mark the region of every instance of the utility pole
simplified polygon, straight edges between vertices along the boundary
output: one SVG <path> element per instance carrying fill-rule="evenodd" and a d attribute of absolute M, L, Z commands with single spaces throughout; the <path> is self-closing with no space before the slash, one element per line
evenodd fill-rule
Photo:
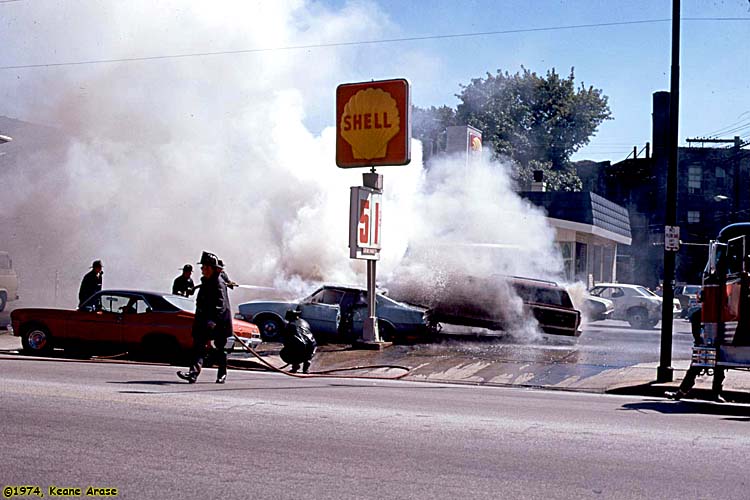
<path fill-rule="evenodd" d="M 676 223 L 676 214 L 678 151 L 679 102 L 680 16 L 680 0 L 672 0 L 672 46 L 671 57 L 669 151 L 667 178 L 667 193 L 665 223 L 665 242 L 668 227 L 674 227 Z M 662 321 L 660 355 L 660 363 L 657 370 L 657 382 L 671 382 L 673 378 L 672 357 L 673 309 L 676 251 L 672 250 L 665 243 L 664 258 L 664 278 L 662 312 Z"/>

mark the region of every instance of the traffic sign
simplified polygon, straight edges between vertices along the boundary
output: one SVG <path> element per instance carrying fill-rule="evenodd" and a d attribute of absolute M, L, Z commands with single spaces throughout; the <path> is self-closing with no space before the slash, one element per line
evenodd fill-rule
<path fill-rule="evenodd" d="M 411 112 L 410 89 L 408 81 L 404 79 L 395 79 L 338 85 L 336 93 L 336 163 L 341 168 L 349 168 L 388 165 L 403 165 L 410 163 L 411 121 Z"/>
<path fill-rule="evenodd" d="M 679 251 L 680 245 L 680 226 L 665 226 L 665 249 L 668 251 Z"/>

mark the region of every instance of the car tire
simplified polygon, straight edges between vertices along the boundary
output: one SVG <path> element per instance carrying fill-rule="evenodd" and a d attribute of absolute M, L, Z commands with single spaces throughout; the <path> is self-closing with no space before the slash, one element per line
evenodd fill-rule
<path fill-rule="evenodd" d="M 398 343 L 403 341 L 403 338 L 397 334 L 392 324 L 380 322 L 378 325 L 379 336 L 381 341 L 388 342 Z"/>
<path fill-rule="evenodd" d="M 0 312 L 4 311 L 5 308 L 7 303 L 7 293 L 5 292 L 0 292 Z"/>
<path fill-rule="evenodd" d="M 252 322 L 256 324 L 260 331 L 262 340 L 272 342 L 278 342 L 282 340 L 284 327 L 282 321 L 273 316 L 267 315 L 265 316 L 261 316 L 254 318 Z"/>
<path fill-rule="evenodd" d="M 47 354 L 52 351 L 53 346 L 52 341 L 52 336 L 46 327 L 39 325 L 31 325 L 23 328 L 21 337 L 23 349 L 26 353 L 34 355 L 42 355 Z"/>
<path fill-rule="evenodd" d="M 628 312 L 628 316 L 627 320 L 632 328 L 640 329 L 644 329 L 651 328 L 656 324 L 652 325 L 648 315 L 648 311 L 644 308 L 640 307 L 637 307 L 632 309 Z"/>

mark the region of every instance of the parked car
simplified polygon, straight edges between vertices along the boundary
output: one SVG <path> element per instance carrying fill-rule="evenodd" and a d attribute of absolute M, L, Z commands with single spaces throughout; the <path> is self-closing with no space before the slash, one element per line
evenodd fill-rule
<path fill-rule="evenodd" d="M 580 336 L 581 313 L 574 308 L 571 298 L 566 290 L 553 282 L 520 277 L 492 276 L 486 278 L 466 277 L 454 280 L 430 305 L 431 318 L 436 322 L 467 326 L 473 326 L 495 330 L 507 330 L 528 322 L 531 315 L 535 318 L 543 332 L 557 335 Z M 515 294 L 522 300 L 521 308 L 517 308 L 512 303 Z M 511 294 L 509 286 L 514 290 Z"/>
<path fill-rule="evenodd" d="M 701 285 L 677 285 L 674 290 L 674 297 L 679 300 L 682 308 L 682 312 L 681 317 L 686 318 L 688 317 L 688 311 L 699 304 L 698 295 L 701 290 Z"/>
<path fill-rule="evenodd" d="M 19 298 L 18 293 L 18 277 L 12 266 L 12 260 L 7 252 L 0 252 L 0 313 L 5 309 L 7 302 L 16 300 Z"/>
<path fill-rule="evenodd" d="M 663 299 L 645 287 L 639 285 L 615 283 L 600 283 L 593 287 L 589 292 L 592 296 L 605 298 L 613 301 L 615 309 L 611 316 L 611 319 L 628 321 L 632 328 L 653 328 L 660 320 Z M 673 316 L 678 317 L 681 313 L 682 309 L 678 300 L 674 298 L 673 305 Z"/>
<path fill-rule="evenodd" d="M 587 294 L 582 305 L 582 312 L 589 321 L 600 321 L 610 319 L 614 311 L 614 302 L 608 299 Z"/>
<path fill-rule="evenodd" d="M 239 305 L 239 314 L 234 317 L 258 324 L 263 340 L 280 341 L 283 333 L 285 313 L 293 309 L 301 309 L 301 317 L 309 323 L 316 338 L 320 341 L 333 341 L 350 342 L 361 337 L 364 323 L 367 316 L 367 289 L 356 286 L 325 285 L 319 288 L 309 296 L 296 301 L 252 301 Z M 432 332 L 433 326 L 425 308 L 399 302 L 387 297 L 383 292 L 377 292 L 376 309 L 380 337 L 384 340 L 399 340 L 409 338 L 424 338 Z"/>
<path fill-rule="evenodd" d="M 32 354 L 42 354 L 50 352 L 53 347 L 82 350 L 88 353 L 111 352 L 125 352 L 136 353 L 154 358 L 178 361 L 193 346 L 191 331 L 194 318 L 195 304 L 193 300 L 179 296 L 161 293 L 127 290 L 103 290 L 95 294 L 76 310 L 31 308 L 15 309 L 11 314 L 11 322 L 14 335 L 20 337 L 24 350 Z M 252 345 L 261 343 L 259 328 L 254 324 L 234 319 L 233 326 L 236 335 Z M 226 348 L 232 348 L 234 340 L 231 336 Z"/>

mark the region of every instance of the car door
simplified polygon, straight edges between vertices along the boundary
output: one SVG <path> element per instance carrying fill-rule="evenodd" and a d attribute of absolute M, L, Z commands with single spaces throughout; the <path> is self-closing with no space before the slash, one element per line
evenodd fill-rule
<path fill-rule="evenodd" d="M 115 293 L 100 292 L 85 303 L 76 313 L 73 319 L 67 327 L 68 335 L 72 343 L 88 347 L 120 344 L 122 339 L 122 323 L 123 317 L 122 308 L 126 307 L 130 300 L 128 296 Z"/>
<path fill-rule="evenodd" d="M 153 312 L 150 306 L 143 296 L 133 295 L 121 315 L 122 343 L 130 347 L 141 345 L 145 336 L 150 334 L 157 333 L 174 336 L 174 329 L 165 324 L 164 318 L 160 317 L 161 314 Z"/>
<path fill-rule="evenodd" d="M 613 319 L 626 319 L 627 311 L 628 307 L 627 306 L 628 299 L 626 294 L 622 288 L 618 287 L 606 287 L 599 296 L 611 300 L 614 304 Z"/>
<path fill-rule="evenodd" d="M 352 291 L 352 296 L 351 312 L 352 320 L 352 332 L 355 338 L 360 338 L 362 334 L 364 323 L 368 316 L 367 292 L 357 290 L 359 291 Z"/>
<path fill-rule="evenodd" d="M 335 335 L 337 332 L 340 315 L 339 305 L 344 294 L 343 291 L 329 288 L 324 288 L 310 298 L 308 302 L 300 304 L 301 313 L 301 317 L 309 323 L 311 328 L 314 333 L 329 335 Z"/>

